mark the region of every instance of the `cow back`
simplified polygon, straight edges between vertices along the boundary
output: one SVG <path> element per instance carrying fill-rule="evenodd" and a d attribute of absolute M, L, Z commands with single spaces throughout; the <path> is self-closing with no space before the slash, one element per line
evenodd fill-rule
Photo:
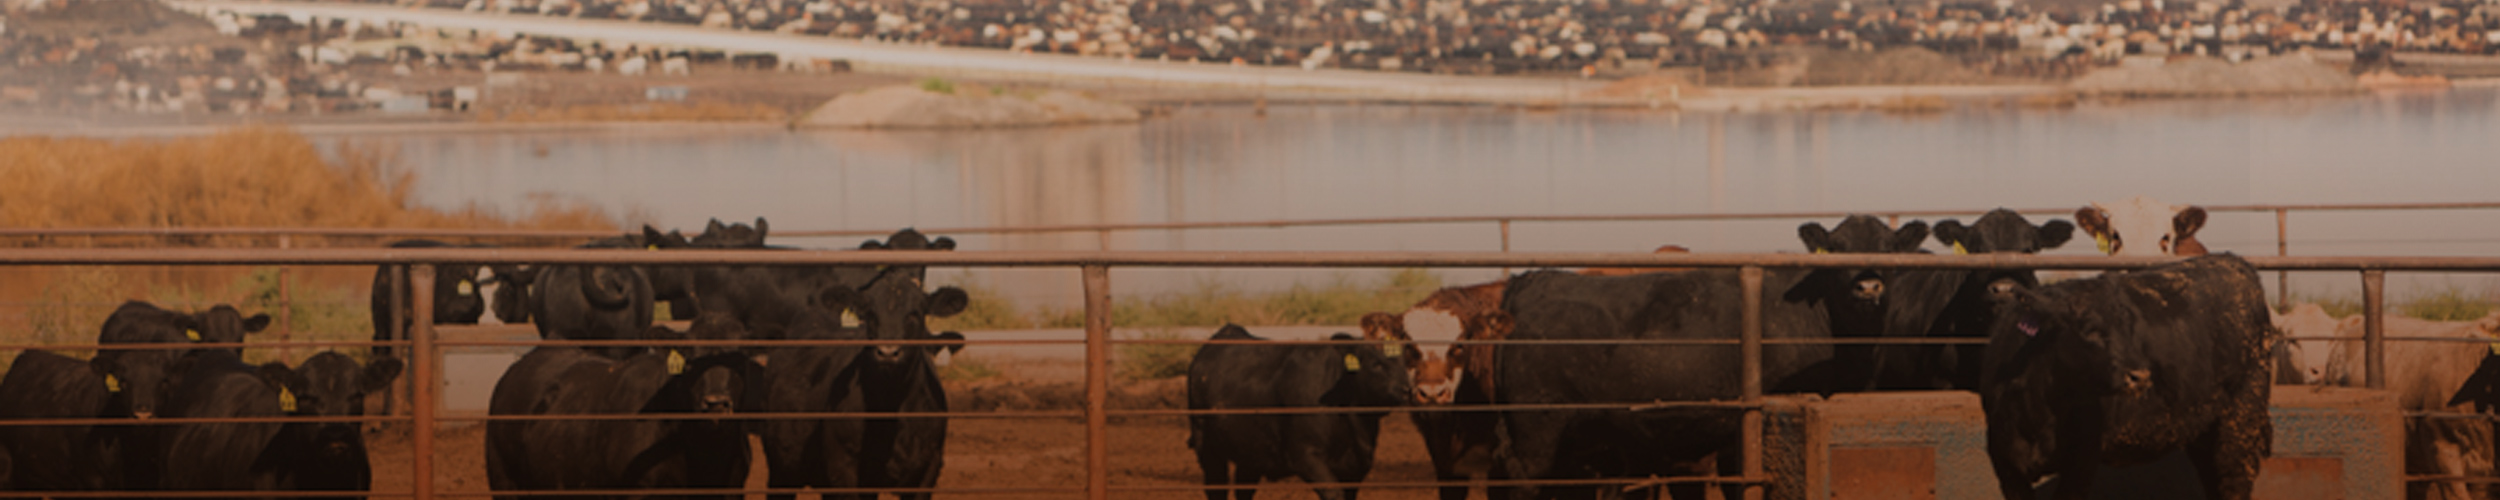
<path fill-rule="evenodd" d="M 44 351 L 26 350 L 17 356 L 5 377 L 0 377 L 0 419 L 93 418 L 103 416 L 109 395 L 101 376 L 92 370 L 88 362 Z M 47 458 L 39 460 L 14 460 L 10 477 L 19 489 L 31 491 L 103 489 L 110 456 L 100 456 L 90 438 L 90 426 L 0 426 L 0 447 L 7 447 L 15 456 Z"/>
<path fill-rule="evenodd" d="M 1680 273 L 1595 277 L 1548 271 L 1526 273 L 1511 280 L 1502 306 L 1513 322 L 1510 340 L 1660 340 L 1735 339 L 1739 332 L 1743 303 L 1736 269 L 1707 269 Z M 1577 396 L 1572 402 L 1631 402 L 1727 399 L 1739 397 L 1737 345 L 1554 345 L 1506 344 L 1497 355 L 1501 384 L 1495 388 L 1497 402 L 1565 402 L 1557 398 Z M 1787 289 L 1805 279 L 1807 271 L 1767 270 L 1763 280 L 1762 314 L 1764 338 L 1829 338 L 1832 333 L 1819 305 L 1783 300 Z M 1764 347 L 1763 378 L 1773 386 L 1813 387 L 1817 383 L 1799 377 L 1809 366 L 1831 357 L 1831 347 L 1821 345 L 1777 345 Z"/>
<path fill-rule="evenodd" d="M 270 423 L 198 423 L 173 426 L 166 438 L 164 488 L 180 490 L 238 490 L 255 488 L 255 466 L 284 424 Z M 284 415 L 278 389 L 258 375 L 254 367 L 223 351 L 203 351 L 185 374 L 183 384 L 166 406 L 168 416 L 182 418 L 276 417 Z"/>

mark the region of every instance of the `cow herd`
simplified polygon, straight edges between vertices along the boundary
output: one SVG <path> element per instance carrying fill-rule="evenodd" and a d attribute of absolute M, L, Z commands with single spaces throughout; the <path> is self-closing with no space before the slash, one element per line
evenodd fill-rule
<path fill-rule="evenodd" d="M 1743 410 L 1720 403 L 1744 396 L 1737 337 L 1748 301 L 1760 303 L 1760 387 L 1773 394 L 1945 389 L 1977 392 L 1985 412 L 1987 449 L 2006 499 L 2031 498 L 2044 483 L 2078 499 L 2097 469 L 2185 453 L 2210 498 L 2247 499 L 2273 438 L 2266 406 L 2273 383 L 2352 383 L 2355 349 L 2286 342 L 2354 327 L 2312 307 L 2274 314 L 2252 266 L 2231 254 L 2201 255 L 2202 208 L 2160 206 L 2139 200 L 2078 209 L 2074 221 L 2034 222 L 2003 208 L 1974 220 L 1894 223 L 1864 215 L 1800 225 L 1798 239 L 1812 253 L 1919 253 L 1930 240 L 1957 253 L 2034 253 L 2066 244 L 2080 228 L 2107 254 L 2148 252 L 2191 257 L 2168 265 L 2043 284 L 2030 270 L 1761 269 L 1758 296 L 1747 298 L 1740 269 L 1531 270 L 1501 281 L 1440 289 L 1405 311 L 1371 313 L 1331 342 L 1271 342 L 1227 325 L 1190 359 L 1185 398 L 1192 413 L 1186 445 L 1195 451 L 1211 500 L 1251 497 L 1250 484 L 1290 477 L 1314 484 L 1321 499 L 1353 498 L 1370 471 L 1384 417 L 1403 409 L 1422 437 L 1445 499 L 1467 499 L 1471 479 L 1539 481 L 1487 483 L 1492 498 L 1614 497 L 1623 485 L 1586 481 L 1735 472 Z M 531 323 L 544 339 L 614 342 L 540 346 L 519 357 L 492 390 L 485 436 L 488 483 L 495 491 L 734 488 L 744 485 L 758 453 L 771 487 L 926 498 L 939 479 L 946 445 L 948 401 L 936 365 L 964 336 L 930 331 L 926 320 L 965 311 L 969 296 L 953 286 L 929 291 L 921 266 L 445 265 L 435 267 L 434 324 Z M 0 419 L 354 417 L 403 370 L 391 350 L 377 346 L 365 362 L 331 351 L 297 364 L 248 365 L 232 346 L 186 348 L 105 349 L 89 360 L 29 349 L 0 380 Z M 0 426 L 0 490 L 369 490 L 371 481 L 358 422 Z M 184 314 L 133 301 L 112 313 L 99 344 L 234 343 L 270 322 L 225 306 Z M 2467 367 L 2422 375 L 2408 406 L 2500 405 L 2500 363 L 2445 351 L 2418 356 Z M 582 245 L 628 251 L 711 249 L 772 251 L 763 219 L 753 225 L 712 223 L 696 236 L 647 229 Z M 413 324 L 403 299 L 415 291 L 387 265 L 374 276 L 374 338 L 399 341 Z M 953 250 L 955 242 L 906 229 L 861 250 Z M 2439 431 L 2479 435 L 2482 461 L 2451 465 L 2458 473 L 2491 472 L 2489 424 Z M 2472 455 L 2451 439 L 2425 442 L 2424 461 Z M 819 340 L 761 347 L 727 347 L 681 340 Z M 1681 498 L 1705 498 L 1705 483 L 1675 482 L 1657 490 Z M 1852 339 L 1969 339 L 1968 343 L 1854 343 Z M 682 331 L 653 320 L 662 311 L 693 321 Z M 2500 317 L 2454 329 L 2500 330 Z M 444 247 L 414 240 L 393 247 Z"/>

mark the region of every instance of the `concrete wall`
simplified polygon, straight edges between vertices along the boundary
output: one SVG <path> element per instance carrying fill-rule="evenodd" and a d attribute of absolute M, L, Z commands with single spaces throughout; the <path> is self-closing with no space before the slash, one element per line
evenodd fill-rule
<path fill-rule="evenodd" d="M 2001 499 L 1986 449 L 1984 416 L 1976 394 L 1956 391 L 1843 395 L 1827 400 L 1814 396 L 1773 398 L 1766 410 L 1766 468 L 1775 478 L 1768 496 L 1779 499 Z M 2396 500 L 2402 493 L 2402 424 L 2392 395 L 2379 391 L 2329 387 L 2279 386 L 2273 392 L 2274 444 L 2255 497 L 2273 499 Z M 2105 469 L 2094 485 L 2094 498 L 2201 498 L 2196 474 L 2180 453 L 2172 456 L 2149 464 Z"/>

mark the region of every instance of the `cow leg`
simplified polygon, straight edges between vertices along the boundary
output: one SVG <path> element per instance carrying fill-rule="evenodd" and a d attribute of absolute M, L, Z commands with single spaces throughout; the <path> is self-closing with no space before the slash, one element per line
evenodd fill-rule
<path fill-rule="evenodd" d="M 1352 480 L 1337 477 L 1331 468 L 1326 452 L 1315 446 L 1301 446 L 1290 459 L 1294 473 L 1306 483 L 1316 484 L 1325 483 L 1334 483 Z M 1315 494 L 1322 500 L 1352 500 L 1355 488 L 1314 488 Z M 1250 500 L 1247 496 L 1237 500 Z"/>
<path fill-rule="evenodd" d="M 1211 453 L 1201 449 L 1197 454 L 1198 462 L 1202 470 L 1203 484 L 1211 487 L 1203 492 L 1207 500 L 1225 500 L 1228 491 L 1212 487 L 1230 485 L 1232 476 L 1227 463 L 1219 454 Z"/>
<path fill-rule="evenodd" d="M 1244 487 L 1242 489 L 1232 490 L 1235 500 L 1253 500 L 1257 494 L 1257 490 L 1249 487 L 1258 485 L 1265 479 L 1257 473 L 1246 467 L 1237 467 L 1230 486 Z"/>
<path fill-rule="evenodd" d="M 2270 422 L 2263 406 L 2256 406 L 2254 411 L 2242 410 L 2223 418 L 2210 430 L 2190 443 L 2187 450 L 2194 465 L 2204 480 L 2207 497 L 2214 500 L 2247 500 L 2251 497 L 2255 480 L 2262 461 L 2268 453 L 2271 442 Z"/>
<path fill-rule="evenodd" d="M 1556 456 L 1560 451 L 1559 442 L 1567 416 L 1560 412 L 1544 411 L 1522 411 L 1504 414 L 1502 433 L 1504 447 L 1495 454 L 1500 457 L 1509 478 L 1521 479 L 1550 479 Z M 1537 485 L 1522 485 L 1509 490 L 1508 498 L 1519 500 L 1537 499 L 1543 494 Z"/>

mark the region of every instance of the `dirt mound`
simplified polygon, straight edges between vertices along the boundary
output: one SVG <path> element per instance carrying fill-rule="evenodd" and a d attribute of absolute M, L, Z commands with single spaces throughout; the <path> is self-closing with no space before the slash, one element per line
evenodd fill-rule
<path fill-rule="evenodd" d="M 838 96 L 798 121 L 800 126 L 847 128 L 973 128 L 1041 126 L 1136 122 L 1142 117 L 1134 107 L 1064 91 L 1006 91 L 928 82 L 919 85 L 891 86 Z"/>
<path fill-rule="evenodd" d="M 2214 58 L 2195 57 L 2174 60 L 2163 63 L 2133 63 L 2097 70 L 2072 82 L 2070 88 L 2081 93 L 2141 96 L 2223 96 L 2350 92 L 2359 89 L 2356 79 L 2342 70 L 2297 57 L 2274 57 L 2233 64 Z"/>
<path fill-rule="evenodd" d="M 1065 382 L 984 381 L 972 383 L 949 383 L 947 389 L 950 408 L 957 411 L 998 411 L 1077 410 L 1085 407 L 1085 392 L 1082 384 Z M 1186 404 L 1184 378 L 1175 377 L 1153 380 L 1115 383 L 1106 405 L 1113 409 L 1167 409 L 1184 408 Z"/>
<path fill-rule="evenodd" d="M 1622 79 L 1596 90 L 1588 92 L 1588 97 L 1614 99 L 1674 100 L 1689 97 L 1706 96 L 1707 90 L 1680 75 L 1672 74 L 1649 74 Z"/>

